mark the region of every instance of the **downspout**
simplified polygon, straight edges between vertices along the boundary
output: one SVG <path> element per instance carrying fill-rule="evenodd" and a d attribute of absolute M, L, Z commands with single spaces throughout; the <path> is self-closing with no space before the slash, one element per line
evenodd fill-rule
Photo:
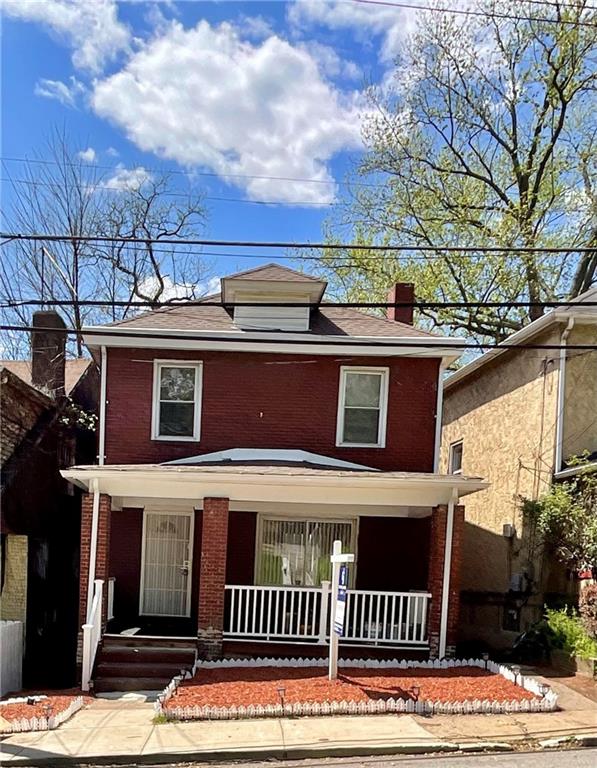
<path fill-rule="evenodd" d="M 454 510 L 455 506 L 458 502 L 458 490 L 453 488 L 451 497 L 448 503 L 447 511 L 444 562 L 442 592 L 441 612 L 440 621 L 439 654 L 439 658 L 442 659 L 446 657 L 447 637 L 447 629 L 449 606 L 450 577 L 451 571 L 454 518 Z"/>
<path fill-rule="evenodd" d="M 441 441 L 443 414 L 443 377 L 446 365 L 443 358 L 439 366 L 438 377 L 436 407 L 435 440 L 434 443 L 434 460 L 433 469 L 434 473 L 438 473 L 439 469 Z"/>
<path fill-rule="evenodd" d="M 562 468 L 563 452 L 563 423 L 565 400 L 565 379 L 567 352 L 566 346 L 568 338 L 574 326 L 574 318 L 570 317 L 566 327 L 562 333 L 561 338 L 559 362 L 558 394 L 557 399 L 556 438 L 555 465 L 555 473 L 560 472 Z"/>
<path fill-rule="evenodd" d="M 99 415 L 99 428 L 98 451 L 98 462 L 100 466 L 105 464 L 105 428 L 106 406 L 106 393 L 107 371 L 107 354 L 105 346 L 101 346 L 100 373 L 100 392 Z"/>
<path fill-rule="evenodd" d="M 92 479 L 93 493 L 91 535 L 89 561 L 86 616 L 86 623 L 89 623 L 94 591 L 95 572 L 96 568 L 97 545 L 99 522 L 99 504 L 100 500 L 99 485 L 98 479 Z"/>

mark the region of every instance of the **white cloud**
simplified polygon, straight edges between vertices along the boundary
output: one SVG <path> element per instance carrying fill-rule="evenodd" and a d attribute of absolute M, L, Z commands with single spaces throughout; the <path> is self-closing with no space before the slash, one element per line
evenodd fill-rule
<path fill-rule="evenodd" d="M 236 25 L 244 38 L 259 41 L 264 39 L 274 34 L 273 28 L 268 20 L 261 16 L 250 16 L 242 14 Z"/>
<path fill-rule="evenodd" d="M 78 157 L 85 163 L 94 163 L 97 158 L 97 154 L 92 147 L 88 147 L 88 148 L 77 153 Z"/>
<path fill-rule="evenodd" d="M 216 277 L 195 284 L 189 283 L 180 283 L 174 282 L 167 274 L 163 278 L 163 291 L 159 297 L 159 301 L 165 302 L 175 299 L 190 299 L 209 295 L 219 292 L 220 286 L 220 279 Z M 147 278 L 139 283 L 139 294 L 150 296 L 155 296 L 158 292 L 160 288 L 160 284 L 155 275 Z"/>
<path fill-rule="evenodd" d="M 383 41 L 379 51 L 379 59 L 386 63 L 390 61 L 396 56 L 405 37 L 415 29 L 418 10 L 384 6 L 340 0 L 296 0 L 288 9 L 288 18 L 297 32 L 317 24 L 336 30 L 351 28 L 362 42 L 370 42 L 371 34 L 381 36 Z"/>
<path fill-rule="evenodd" d="M 331 47 L 314 40 L 309 40 L 301 44 L 304 49 L 317 61 L 322 72 L 331 78 L 340 76 L 352 80 L 356 80 L 362 77 L 362 71 L 355 62 L 342 59 L 335 50 Z"/>
<path fill-rule="evenodd" d="M 92 104 L 97 114 L 121 126 L 139 148 L 188 166 L 207 167 L 222 175 L 229 174 L 310 178 L 332 183 L 318 184 L 262 179 L 232 179 L 254 199 L 265 198 L 283 202 L 295 200 L 325 204 L 333 199 L 335 190 L 328 163 L 336 152 L 361 146 L 359 119 L 361 94 L 339 92 L 323 77 L 317 61 L 304 47 L 292 45 L 274 35 L 257 44 L 243 41 L 239 32 L 227 22 L 216 28 L 201 20 L 193 29 L 184 29 L 179 22 L 172 22 L 167 31 L 147 42 L 118 73 L 95 82 Z"/>
<path fill-rule="evenodd" d="M 0 8 L 6 16 L 45 25 L 54 33 L 67 40 L 73 51 L 72 60 L 75 67 L 97 73 L 101 71 L 106 63 L 115 59 L 118 54 L 129 49 L 131 38 L 128 28 L 118 20 L 117 5 L 114 0 L 0 0 Z"/>
<path fill-rule="evenodd" d="M 137 167 L 132 169 L 128 169 L 121 164 L 119 164 L 114 175 L 101 184 L 111 190 L 118 191 L 125 191 L 139 188 L 146 182 L 151 180 L 152 175 L 142 167 Z"/>
<path fill-rule="evenodd" d="M 78 97 L 85 93 L 86 89 L 84 85 L 74 77 L 70 77 L 70 85 L 58 80 L 44 79 L 37 80 L 34 90 L 34 94 L 38 96 L 59 101 L 63 105 L 74 108 L 76 104 Z"/>

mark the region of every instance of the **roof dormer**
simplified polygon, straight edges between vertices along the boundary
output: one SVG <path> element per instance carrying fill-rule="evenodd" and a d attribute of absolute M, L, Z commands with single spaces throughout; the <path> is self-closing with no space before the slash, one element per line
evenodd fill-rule
<path fill-rule="evenodd" d="M 236 326 L 245 330 L 275 330 L 301 332 L 309 330 L 310 324 L 311 308 L 319 305 L 327 285 L 325 281 L 276 264 L 270 264 L 223 278 L 221 279 L 221 293 L 224 304 L 236 305 L 240 303 L 261 304 L 265 306 L 233 306 L 233 318 Z M 298 306 L 266 306 L 273 303 Z"/>

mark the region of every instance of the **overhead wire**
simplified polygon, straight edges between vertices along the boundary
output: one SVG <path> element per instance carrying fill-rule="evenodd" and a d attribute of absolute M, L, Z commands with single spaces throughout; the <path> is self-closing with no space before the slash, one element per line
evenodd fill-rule
<path fill-rule="evenodd" d="M 239 240 L 220 240 L 197 238 L 145 237 L 94 235 L 51 234 L 29 233 L 8 233 L 0 232 L 0 238 L 9 238 L 15 240 L 54 242 L 75 242 L 165 244 L 182 246 L 241 247 L 297 249 L 372 251 L 387 252 L 415 252 L 478 253 L 597 253 L 597 247 L 593 246 L 462 246 L 409 245 L 383 245 L 377 244 L 369 245 L 357 243 L 330 243 L 295 241 L 261 241 Z"/>
<path fill-rule="evenodd" d="M 201 333 L 184 334 L 175 332 L 159 333 L 143 329 L 139 332 L 118 330 L 109 327 L 99 328 L 86 328 L 78 329 L 70 327 L 59 329 L 52 327 L 2 324 L 0 331 L 22 332 L 45 331 L 69 335 L 137 340 L 141 339 L 182 341 L 187 342 L 221 342 L 225 345 L 242 341 L 249 343 L 263 343 L 288 346 L 292 347 L 305 345 L 327 347 L 336 346 L 377 348 L 384 349 L 402 348 L 425 349 L 436 349 L 446 342 L 443 348 L 458 349 L 498 349 L 559 350 L 565 348 L 571 350 L 597 350 L 597 344 L 571 344 L 566 346 L 559 344 L 544 344 L 496 342 L 462 342 L 438 337 L 432 342 L 428 336 L 413 337 L 412 341 L 399 337 L 390 341 L 385 341 L 379 337 L 372 340 L 352 339 L 346 342 L 344 336 L 322 338 L 278 338 L 273 336 L 269 338 L 248 339 L 242 337 L 205 335 Z M 277 331 L 260 331 L 266 336 Z"/>

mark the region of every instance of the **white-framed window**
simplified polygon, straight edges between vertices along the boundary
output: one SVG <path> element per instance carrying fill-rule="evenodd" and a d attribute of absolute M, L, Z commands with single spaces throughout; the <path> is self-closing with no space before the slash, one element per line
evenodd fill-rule
<path fill-rule="evenodd" d="M 375 447 L 385 448 L 388 399 L 389 368 L 342 366 L 340 372 L 340 386 L 339 391 L 336 446 Z"/>
<path fill-rule="evenodd" d="M 450 444 L 449 453 L 449 474 L 458 474 L 462 473 L 463 443 L 463 439 Z"/>
<path fill-rule="evenodd" d="M 357 524 L 355 520 L 292 519 L 260 516 L 257 535 L 255 567 L 255 584 L 262 586 L 291 586 L 320 587 L 322 581 L 331 579 L 331 566 L 330 557 L 334 540 L 341 540 L 343 552 L 355 552 Z"/>
<path fill-rule="evenodd" d="M 202 362 L 197 362 L 162 360 L 154 360 L 154 371 L 152 419 L 152 439 L 174 441 L 198 441 L 200 437 L 202 378 Z"/>

